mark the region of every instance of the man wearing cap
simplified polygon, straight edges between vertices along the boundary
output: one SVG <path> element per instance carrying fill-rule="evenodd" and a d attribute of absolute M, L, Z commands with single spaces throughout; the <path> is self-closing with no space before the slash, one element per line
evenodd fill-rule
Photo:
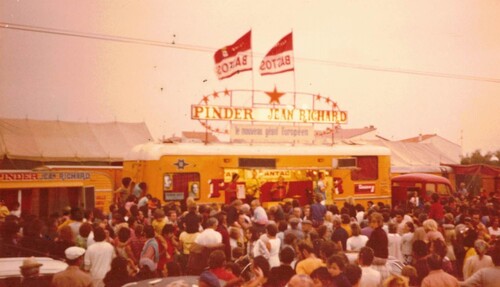
<path fill-rule="evenodd" d="M 80 247 L 73 246 L 66 249 L 65 251 L 66 261 L 69 265 L 67 269 L 55 274 L 52 280 L 52 287 L 64 287 L 68 286 L 77 287 L 89 287 L 93 286 L 91 276 L 87 273 L 81 270 L 80 267 L 83 261 L 83 256 L 86 250 Z"/>
<path fill-rule="evenodd" d="M 22 265 L 18 268 L 20 268 L 20 272 L 22 276 L 21 287 L 42 287 L 49 286 L 49 282 L 47 280 L 43 280 L 44 278 L 40 276 L 40 268 L 43 264 L 36 261 L 35 257 L 31 257 L 24 259 Z"/>

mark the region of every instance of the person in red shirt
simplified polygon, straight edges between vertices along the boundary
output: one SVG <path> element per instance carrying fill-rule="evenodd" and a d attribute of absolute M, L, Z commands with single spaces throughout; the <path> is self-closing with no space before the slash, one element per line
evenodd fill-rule
<path fill-rule="evenodd" d="M 434 219 L 440 226 L 443 222 L 444 218 L 444 212 L 445 214 L 444 208 L 440 201 L 439 195 L 435 192 L 432 196 L 433 203 L 431 204 L 429 214 L 429 218 Z"/>
<path fill-rule="evenodd" d="M 229 270 L 225 266 L 226 260 L 226 256 L 223 250 L 214 250 L 210 255 L 208 261 L 209 271 L 216 275 L 218 279 L 226 281 L 227 284 L 231 283 L 231 286 L 242 279 L 239 278 Z"/>

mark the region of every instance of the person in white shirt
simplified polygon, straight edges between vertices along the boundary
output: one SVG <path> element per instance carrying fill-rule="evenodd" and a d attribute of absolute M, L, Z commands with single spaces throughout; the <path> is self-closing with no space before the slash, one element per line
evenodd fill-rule
<path fill-rule="evenodd" d="M 87 251 L 85 252 L 84 261 L 85 270 L 90 272 L 92 278 L 93 286 L 96 287 L 103 287 L 104 285 L 103 280 L 106 274 L 111 268 L 111 262 L 116 256 L 115 250 L 113 246 L 105 240 L 106 238 L 106 234 L 103 228 L 97 227 L 94 231 L 94 237 L 95 243 L 88 247 Z"/>
<path fill-rule="evenodd" d="M 412 250 L 413 238 L 413 234 L 415 230 L 414 224 L 411 222 L 406 222 L 403 229 L 403 234 L 401 237 L 401 251 L 403 258 L 403 263 L 406 264 L 411 264 L 412 262 Z"/>
<path fill-rule="evenodd" d="M 389 223 L 388 227 L 389 231 L 387 235 L 388 239 L 388 248 L 389 256 L 391 256 L 402 262 L 403 262 L 403 258 L 401 250 L 401 237 L 397 232 L 397 223 Z"/>
<path fill-rule="evenodd" d="M 266 212 L 262 206 L 261 205 L 259 200 L 256 199 L 251 202 L 251 207 L 253 211 L 253 214 L 252 221 L 257 224 L 262 225 L 267 225 L 268 221 L 268 217 Z"/>
<path fill-rule="evenodd" d="M 363 247 L 360 251 L 358 257 L 358 263 L 362 269 L 362 273 L 361 278 L 357 286 L 370 287 L 376 287 L 381 286 L 382 282 L 382 278 L 380 272 L 371 267 L 371 265 L 374 259 L 374 254 L 373 250 L 369 247 Z"/>
<path fill-rule="evenodd" d="M 206 224 L 207 227 L 197 236 L 194 242 L 199 245 L 207 247 L 212 247 L 219 244 L 222 244 L 222 237 L 221 233 L 217 232 L 216 229 L 219 223 L 217 219 L 213 217 L 211 217 L 207 219 Z"/>
<path fill-rule="evenodd" d="M 361 230 L 359 225 L 356 223 L 351 223 L 350 225 L 352 233 L 352 236 L 347 239 L 346 244 L 346 250 L 349 251 L 358 251 L 365 246 L 369 238 L 366 236 L 361 234 Z"/>

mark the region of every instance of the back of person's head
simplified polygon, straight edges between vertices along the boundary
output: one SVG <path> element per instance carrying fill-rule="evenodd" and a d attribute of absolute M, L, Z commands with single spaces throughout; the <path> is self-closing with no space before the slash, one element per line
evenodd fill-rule
<path fill-rule="evenodd" d="M 448 251 L 446 243 L 443 240 L 439 239 L 434 239 L 436 240 L 432 240 L 431 243 L 433 253 L 435 253 L 441 256 L 441 257 L 445 257 Z"/>
<path fill-rule="evenodd" d="M 342 214 L 341 215 L 341 220 L 342 224 L 349 224 L 350 222 L 350 218 L 349 214 L 344 213 Z"/>
<path fill-rule="evenodd" d="M 297 238 L 297 237 L 294 233 L 288 232 L 290 233 L 285 233 L 283 243 L 288 245 L 292 245 L 296 242 Z"/>
<path fill-rule="evenodd" d="M 428 245 L 422 240 L 417 240 L 413 242 L 412 246 L 413 254 L 419 258 L 426 257 L 424 256 L 428 255 Z"/>
<path fill-rule="evenodd" d="M 173 234 L 174 232 L 174 226 L 172 224 L 168 223 L 169 224 L 165 224 L 162 230 L 162 235 Z"/>
<path fill-rule="evenodd" d="M 323 259 L 326 259 L 339 252 L 342 251 L 342 247 L 340 246 L 336 243 L 332 241 L 326 240 L 321 243 L 320 250 L 320 254 Z"/>
<path fill-rule="evenodd" d="M 330 256 L 327 260 L 327 266 L 331 266 L 332 264 L 336 264 L 342 272 L 346 270 L 345 269 L 347 263 L 345 258 L 346 257 L 339 254 L 337 254 Z"/>
<path fill-rule="evenodd" d="M 153 238 L 155 237 L 155 233 L 154 228 L 150 225 L 145 225 L 144 228 L 144 233 L 147 239 L 148 238 Z"/>
<path fill-rule="evenodd" d="M 80 208 L 76 207 L 72 207 L 70 211 L 70 218 L 73 220 L 78 221 L 82 221 L 83 219 L 83 212 Z"/>
<path fill-rule="evenodd" d="M 293 249 L 289 247 L 285 247 L 280 251 L 279 256 L 280 261 L 286 264 L 291 264 L 295 258 L 295 253 Z"/>
<path fill-rule="evenodd" d="M 397 275 L 391 275 L 384 281 L 383 286 L 384 287 L 408 287 L 408 280 L 404 277 Z"/>
<path fill-rule="evenodd" d="M 347 278 L 353 287 L 354 286 L 360 281 L 362 275 L 362 271 L 360 267 L 358 265 L 350 263 L 345 268 L 345 269 L 344 273 Z"/>
<path fill-rule="evenodd" d="M 124 186 L 127 187 L 129 186 L 131 182 L 131 178 L 129 177 L 125 177 L 121 179 L 123 180 L 121 181 Z"/>
<path fill-rule="evenodd" d="M 389 233 L 393 234 L 397 233 L 397 231 L 398 225 L 396 223 L 392 222 L 388 224 L 388 229 Z"/>
<path fill-rule="evenodd" d="M 300 240 L 302 241 L 298 242 L 297 247 L 301 252 L 303 251 L 307 251 L 309 253 L 314 253 L 314 249 L 312 245 L 308 242 L 304 240 Z"/>
<path fill-rule="evenodd" d="M 361 234 L 361 229 L 358 223 L 354 222 L 350 224 L 351 229 L 352 233 L 352 236 L 357 236 Z"/>
<path fill-rule="evenodd" d="M 374 257 L 374 250 L 371 248 L 366 246 L 361 248 L 359 253 L 358 256 L 364 266 L 369 266 L 373 263 Z"/>
<path fill-rule="evenodd" d="M 206 224 L 205 222 L 206 228 L 215 228 L 217 227 L 219 223 L 217 219 L 214 217 L 209 217 L 206 222 Z"/>
<path fill-rule="evenodd" d="M 106 236 L 105 230 L 101 227 L 96 227 L 94 230 L 94 240 L 97 242 L 101 242 L 105 240 Z"/>
<path fill-rule="evenodd" d="M 238 259 L 239 258 L 245 254 L 245 249 L 242 247 L 238 247 L 240 246 L 233 248 L 232 251 L 232 256 L 234 259 Z"/>
<path fill-rule="evenodd" d="M 118 238 L 120 242 L 124 243 L 128 240 L 129 240 L 131 236 L 131 232 L 129 228 L 127 227 L 123 227 L 119 229 L 118 234 Z"/>
<path fill-rule="evenodd" d="M 437 270 L 442 269 L 442 262 L 443 258 L 439 255 L 435 253 L 431 253 L 427 258 L 427 263 L 431 271 L 432 270 Z"/>
<path fill-rule="evenodd" d="M 276 236 L 277 232 L 278 232 L 278 228 L 277 228 L 276 224 L 271 223 L 267 225 L 266 228 L 267 233 L 271 236 Z"/>
<path fill-rule="evenodd" d="M 224 251 L 220 250 L 216 250 L 212 252 L 211 252 L 208 259 L 208 265 L 210 269 L 214 269 L 216 268 L 223 267 L 225 263 L 226 259 L 226 257 Z"/>
<path fill-rule="evenodd" d="M 310 278 L 314 281 L 316 287 L 317 286 L 329 286 L 332 281 L 331 276 L 326 267 L 318 267 L 310 274 Z"/>
<path fill-rule="evenodd" d="M 262 255 L 255 257 L 253 260 L 253 264 L 255 267 L 259 267 L 262 271 L 265 278 L 268 278 L 269 276 L 270 266 L 269 261 L 263 256 Z"/>

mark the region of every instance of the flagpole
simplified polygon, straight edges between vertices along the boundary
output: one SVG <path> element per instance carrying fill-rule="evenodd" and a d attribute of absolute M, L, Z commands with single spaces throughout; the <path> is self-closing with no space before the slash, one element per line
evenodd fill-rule
<path fill-rule="evenodd" d="M 296 81 L 295 64 L 295 60 L 294 49 L 292 49 L 292 54 L 294 66 L 293 73 L 293 82 L 294 100 L 294 108 L 298 108 L 296 106 Z M 293 38 L 293 29 L 291 29 L 292 36 L 292 40 Z M 292 42 L 293 45 L 293 40 Z"/>
<path fill-rule="evenodd" d="M 251 73 L 252 75 L 251 85 L 252 87 L 252 97 L 251 95 L 252 103 L 252 109 L 254 106 L 254 70 L 253 68 L 254 64 L 253 53 L 253 49 L 254 48 L 250 49 L 251 53 L 252 69 Z M 252 43 L 252 38 L 250 38 L 250 43 Z M 253 122 L 252 120 L 252 124 L 253 126 Z"/>

